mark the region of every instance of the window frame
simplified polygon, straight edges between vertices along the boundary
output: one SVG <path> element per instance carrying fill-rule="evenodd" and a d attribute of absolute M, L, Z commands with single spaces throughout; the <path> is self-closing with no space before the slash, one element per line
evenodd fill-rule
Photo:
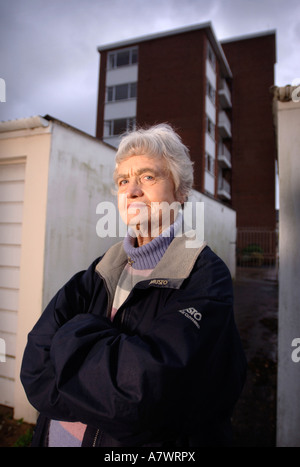
<path fill-rule="evenodd" d="M 216 56 L 211 45 L 209 41 L 207 41 L 207 58 L 209 61 L 214 71 L 216 71 Z"/>
<path fill-rule="evenodd" d="M 127 66 L 137 65 L 138 63 L 138 48 L 139 47 L 135 46 L 133 47 L 115 50 L 108 53 L 107 64 L 107 69 L 109 70 L 118 69 Z M 125 64 L 118 65 L 118 54 L 126 53 L 127 51 L 129 54 L 129 58 L 128 63 L 123 63 Z"/>
<path fill-rule="evenodd" d="M 206 114 L 206 131 L 208 134 L 213 140 L 214 142 L 216 139 L 215 134 L 216 126 Z"/>
<path fill-rule="evenodd" d="M 124 132 L 131 130 L 134 130 L 136 127 L 136 117 L 123 117 L 125 118 L 115 119 L 105 120 L 104 123 L 104 133 L 103 131 L 104 136 L 102 137 L 106 138 L 119 136 Z M 124 124 L 124 129 L 123 131 L 119 133 L 115 133 L 115 123 L 118 121 L 124 121 L 125 125 Z M 106 134 L 106 128 L 108 128 L 108 133 L 110 134 Z"/>
<path fill-rule="evenodd" d="M 132 99 L 136 99 L 137 97 L 137 82 L 130 82 L 128 83 L 122 83 L 117 85 L 109 86 L 106 87 L 106 97 L 105 102 L 107 103 L 120 102 Z M 126 86 L 127 84 L 127 96 L 128 97 L 116 99 L 117 92 L 117 88 L 121 86 Z M 132 95 L 133 87 L 134 84 L 135 86 L 135 95 Z M 111 93 L 111 99 L 108 98 Z"/>
<path fill-rule="evenodd" d="M 215 176 L 215 160 L 211 155 L 206 152 L 205 155 L 205 170 L 213 176 Z"/>
<path fill-rule="evenodd" d="M 211 83 L 209 79 L 207 79 L 206 82 L 206 94 L 210 100 L 213 105 L 216 106 L 216 90 L 212 84 Z"/>

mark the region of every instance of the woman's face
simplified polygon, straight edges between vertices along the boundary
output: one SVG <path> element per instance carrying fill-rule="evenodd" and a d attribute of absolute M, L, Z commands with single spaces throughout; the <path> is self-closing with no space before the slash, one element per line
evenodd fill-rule
<path fill-rule="evenodd" d="M 170 223 L 174 222 L 174 210 L 178 212 L 181 200 L 176 198 L 175 193 L 175 187 L 173 179 L 167 168 L 164 159 L 150 157 L 146 155 L 139 155 L 130 157 L 119 164 L 116 175 L 118 190 L 118 205 L 121 217 L 126 224 L 131 226 L 147 236 L 152 228 L 152 238 L 160 234 Z M 163 219 L 167 217 L 167 211 L 169 214 L 169 220 Z M 173 209 L 170 210 L 173 202 Z"/>

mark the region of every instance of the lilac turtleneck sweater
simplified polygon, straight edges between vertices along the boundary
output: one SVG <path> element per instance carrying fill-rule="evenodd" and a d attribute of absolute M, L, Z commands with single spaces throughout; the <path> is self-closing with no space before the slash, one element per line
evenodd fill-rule
<path fill-rule="evenodd" d="M 181 214 L 178 214 L 176 221 L 161 234 L 150 242 L 140 247 L 135 247 L 136 240 L 130 229 L 123 241 L 124 249 L 130 261 L 132 261 L 132 267 L 139 270 L 150 269 L 154 268 L 160 260 L 174 237 L 178 229 L 182 222 L 182 218 Z"/>

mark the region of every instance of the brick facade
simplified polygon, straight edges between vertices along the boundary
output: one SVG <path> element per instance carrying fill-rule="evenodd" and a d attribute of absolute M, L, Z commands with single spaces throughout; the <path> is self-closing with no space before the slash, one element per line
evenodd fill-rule
<path fill-rule="evenodd" d="M 205 101 L 205 33 L 201 30 L 194 33 L 185 34 L 178 36 L 173 36 L 141 43 L 139 47 L 139 70 L 137 116 L 137 124 L 140 125 L 167 122 L 173 125 L 181 136 L 184 142 L 189 148 L 191 156 L 194 162 L 195 176 L 195 189 L 203 191 L 204 155 Z"/>
<path fill-rule="evenodd" d="M 237 212 L 237 227 L 260 227 L 275 229 L 276 222 L 275 209 L 275 164 L 276 150 L 272 111 L 272 97 L 269 90 L 274 83 L 275 45 L 275 33 L 245 39 L 227 42 L 222 45 L 233 74 L 232 91 L 232 123 L 233 127 L 232 150 L 232 206 Z"/>

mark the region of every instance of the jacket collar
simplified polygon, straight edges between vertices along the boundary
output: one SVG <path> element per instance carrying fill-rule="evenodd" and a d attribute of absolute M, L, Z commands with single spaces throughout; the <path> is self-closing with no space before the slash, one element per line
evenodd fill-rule
<path fill-rule="evenodd" d="M 162 258 L 152 272 L 146 279 L 147 285 L 156 286 L 165 286 L 175 288 L 179 288 L 184 280 L 189 276 L 199 255 L 206 245 L 205 242 L 194 247 L 188 247 L 188 242 L 192 242 L 196 237 L 196 232 L 192 230 L 173 239 Z M 113 296 L 120 276 L 128 260 L 123 247 L 123 241 L 121 241 L 111 247 L 96 266 L 96 270 L 105 280 L 109 292 Z"/>
<path fill-rule="evenodd" d="M 188 247 L 189 242 L 195 241 L 196 236 L 196 232 L 191 230 L 179 237 L 174 238 L 161 260 L 153 271 L 151 275 L 152 278 L 163 278 L 172 280 L 173 283 L 178 282 L 179 287 L 185 278 L 186 279 L 190 274 L 199 255 L 206 245 L 206 243 L 204 242 L 194 247 Z"/>

